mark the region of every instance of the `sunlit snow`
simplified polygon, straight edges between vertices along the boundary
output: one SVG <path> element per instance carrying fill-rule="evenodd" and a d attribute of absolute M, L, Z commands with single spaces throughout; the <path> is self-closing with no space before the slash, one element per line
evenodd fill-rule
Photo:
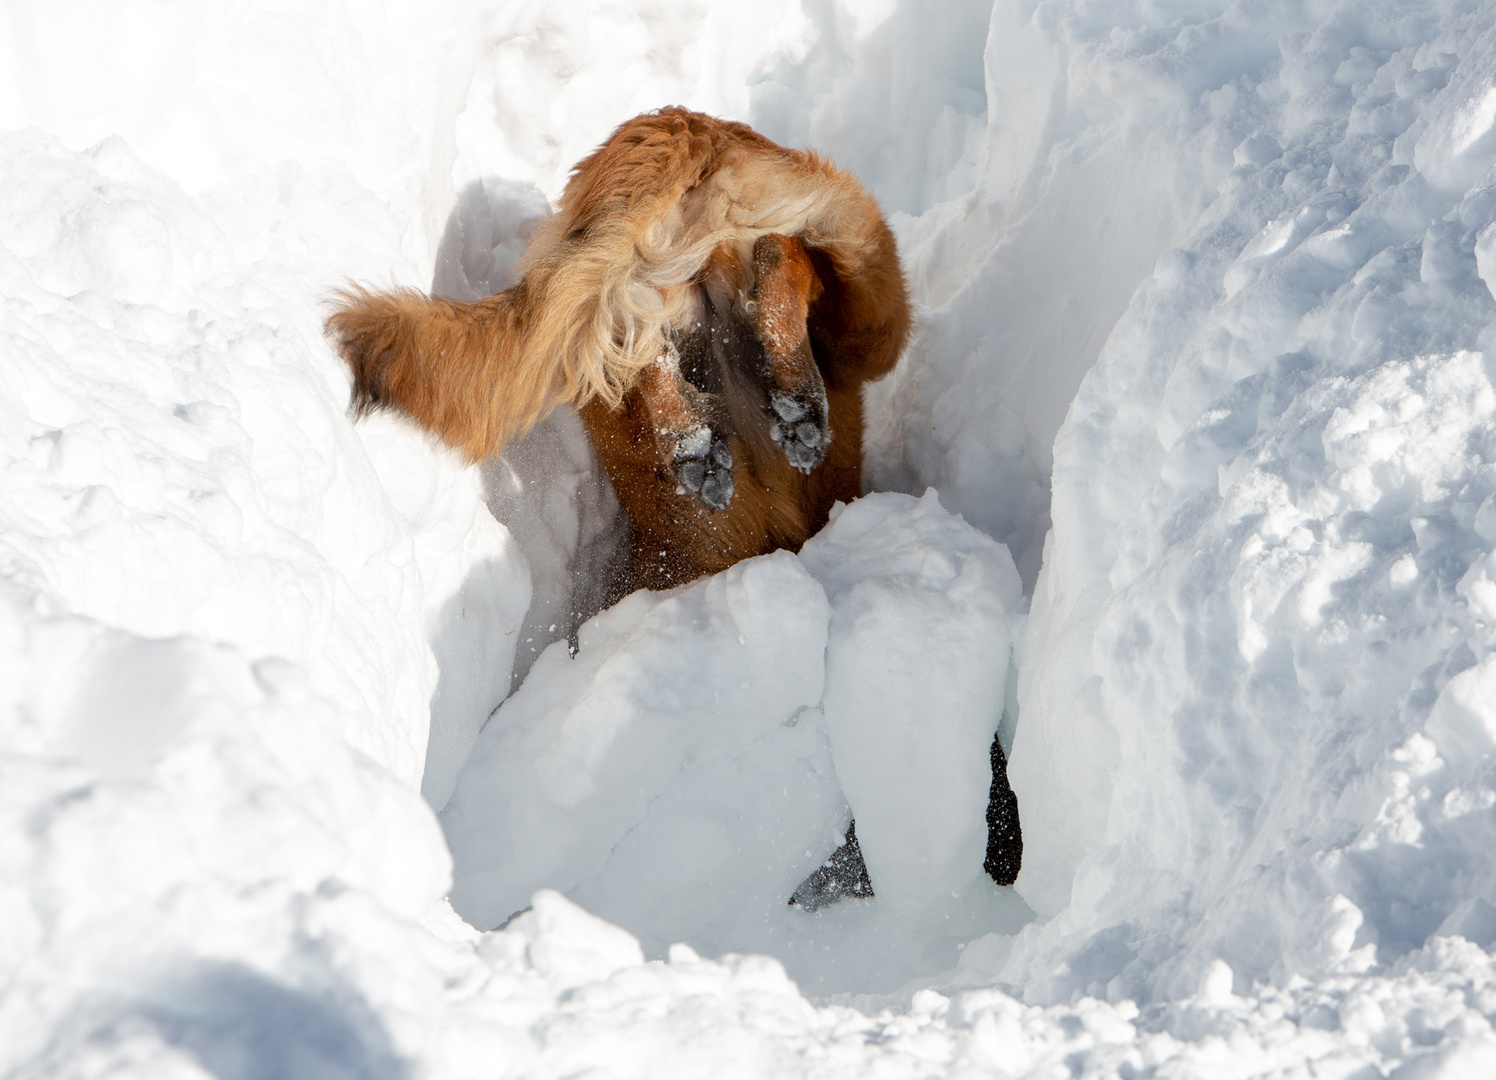
<path fill-rule="evenodd" d="M 4 1077 L 1193 1076 L 1496 1076 L 1496 365 L 1496 3 L 1054 0 L 714 3 L 709 0 L 201 3 L 17 0 L 0 14 L 0 1069 Z M 469 297 L 503 286 L 528 228 L 579 159 L 628 116 L 669 103 L 732 117 L 854 169 L 881 201 L 898 235 L 920 322 L 900 369 L 869 392 L 868 497 L 848 507 L 799 555 L 779 552 L 670 593 L 636 595 L 588 622 L 620 525 L 573 416 L 560 412 L 501 460 L 473 469 L 394 416 L 349 422 L 346 373 L 320 332 L 326 297 L 347 279 Z M 1008 742 L 1026 849 L 1017 885 L 999 890 L 981 873 L 988 743 Z M 876 894 L 807 912 L 784 902 L 855 818 Z"/>

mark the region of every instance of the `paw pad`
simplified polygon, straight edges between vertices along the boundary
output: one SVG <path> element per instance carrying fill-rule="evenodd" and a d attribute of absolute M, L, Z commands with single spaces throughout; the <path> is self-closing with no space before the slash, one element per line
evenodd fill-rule
<path fill-rule="evenodd" d="M 826 446 L 831 440 L 831 432 L 824 419 L 824 408 L 818 403 L 781 393 L 771 395 L 770 403 L 777 418 L 770 426 L 770 438 L 781 448 L 790 464 L 803 473 L 807 474 L 824 460 Z"/>
<path fill-rule="evenodd" d="M 677 480 L 683 488 L 697 496 L 704 505 L 713 510 L 726 509 L 733 495 L 732 456 L 728 446 L 705 426 L 699 426 L 686 433 L 678 441 L 672 465 Z"/>

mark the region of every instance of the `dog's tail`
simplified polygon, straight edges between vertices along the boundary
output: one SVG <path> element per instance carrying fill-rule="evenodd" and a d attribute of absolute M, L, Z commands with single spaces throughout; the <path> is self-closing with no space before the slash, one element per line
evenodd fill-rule
<path fill-rule="evenodd" d="M 351 407 L 357 417 L 385 407 L 402 411 L 476 462 L 499 450 L 511 439 L 529 428 L 569 394 L 559 383 L 557 367 L 527 359 L 528 290 L 523 285 L 469 304 L 428 297 L 410 288 L 377 293 L 353 285 L 335 294 L 335 312 L 326 320 L 326 329 L 336 342 L 353 375 Z"/>
<path fill-rule="evenodd" d="M 910 333 L 909 303 L 895 241 L 876 203 L 856 179 L 815 155 L 782 148 L 742 125 L 670 107 L 624 123 L 596 153 L 578 165 L 555 215 L 540 225 L 521 262 L 524 278 L 507 292 L 469 304 L 427 298 L 411 290 L 376 294 L 354 287 L 342 293 L 327 326 L 354 374 L 353 408 L 360 414 L 381 406 L 400 409 L 475 461 L 500 451 L 562 401 L 582 406 L 594 398 L 615 409 L 649 364 L 659 357 L 672 330 L 688 330 L 700 319 L 695 286 L 708 262 L 721 250 L 734 250 L 746 267 L 759 237 L 772 234 L 799 239 L 824 287 L 809 309 L 806 329 L 829 387 L 852 387 L 891 370 Z"/>

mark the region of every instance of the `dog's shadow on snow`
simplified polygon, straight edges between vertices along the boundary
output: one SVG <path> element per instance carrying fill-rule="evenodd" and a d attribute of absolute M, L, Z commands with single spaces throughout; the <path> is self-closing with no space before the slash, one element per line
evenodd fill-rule
<path fill-rule="evenodd" d="M 162 1043 L 184 1053 L 217 1080 L 405 1080 L 410 1073 L 373 1010 L 353 988 L 335 981 L 314 990 L 293 988 L 241 964 L 230 962 L 193 962 L 187 969 L 151 983 L 142 995 L 131 1000 L 87 1008 L 60 1027 L 52 1045 L 19 1074 L 38 1077 L 59 1075 L 77 1063 L 74 1056 L 82 1046 L 129 1046 L 148 1030 Z"/>
<path fill-rule="evenodd" d="M 580 625 L 599 610 L 626 555 L 627 524 L 575 409 L 563 405 L 481 468 L 486 505 L 523 551 L 531 578 L 532 600 L 517 637 L 512 671 L 476 671 L 474 665 L 495 664 L 489 644 L 477 638 L 467 618 L 473 599 L 501 577 L 492 565 L 477 566 L 441 613 L 430 639 L 440 672 L 432 703 L 432 729 L 428 747 L 426 795 L 439 809 L 445 802 L 458 769 L 485 717 L 521 682 L 540 653 L 554 641 L 571 639 Z M 547 200 L 535 185 L 487 177 L 464 186 L 448 219 L 437 252 L 431 292 L 440 297 L 467 303 L 504 290 L 518 279 L 516 265 L 539 223 L 551 213 Z"/>
<path fill-rule="evenodd" d="M 540 651 L 550 643 L 570 637 L 580 624 L 598 611 L 624 556 L 627 526 L 608 479 L 601 470 L 579 415 L 569 406 L 560 406 L 527 434 L 481 466 L 486 502 L 497 520 L 505 524 L 529 561 L 533 592 L 530 613 L 520 633 L 511 686 L 517 687 Z M 501 291 L 518 281 L 517 263 L 539 224 L 551 213 L 548 201 L 535 185 L 498 178 L 485 178 L 466 185 L 459 194 L 438 247 L 432 287 L 432 295 L 470 302 Z"/>

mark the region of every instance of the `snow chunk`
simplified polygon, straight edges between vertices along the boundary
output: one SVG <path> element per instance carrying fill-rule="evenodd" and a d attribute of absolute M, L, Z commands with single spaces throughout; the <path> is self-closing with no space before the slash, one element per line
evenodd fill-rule
<path fill-rule="evenodd" d="M 1426 729 L 1446 763 L 1459 774 L 1468 775 L 1487 760 L 1496 743 L 1496 656 L 1488 656 L 1476 666 L 1459 673 L 1444 686 L 1430 711 Z"/>
<path fill-rule="evenodd" d="M 857 834 L 879 902 L 910 923 L 937 933 L 954 901 L 972 889 L 991 889 L 981 868 L 986 845 L 985 813 L 991 776 L 986 757 L 1003 710 L 1010 652 L 1022 619 L 1021 585 L 1008 551 L 942 508 L 933 490 L 920 499 L 894 494 L 871 495 L 836 510 L 828 527 L 806 544 L 800 558 L 826 589 L 833 609 L 826 659 L 825 717 L 838 776 L 857 823 Z"/>
<path fill-rule="evenodd" d="M 877 494 L 837 510 L 830 525 L 796 557 L 785 551 L 745 562 L 711 579 L 662 594 L 637 593 L 583 625 L 575 658 L 560 641 L 543 653 L 522 687 L 496 712 L 478 740 L 442 817 L 456 858 L 455 907 L 476 926 L 495 926 L 521 907 L 539 886 L 555 889 L 637 934 L 652 957 L 681 940 L 703 953 L 753 948 L 782 956 L 798 977 L 829 988 L 889 989 L 914 976 L 954 965 L 961 940 L 1021 922 L 1027 910 L 983 873 L 989 748 L 1003 710 L 1012 643 L 1022 623 L 1020 582 L 1006 550 L 943 509 L 933 491 L 924 498 Z M 792 892 L 836 847 L 854 815 L 878 899 L 812 915 L 786 904 Z"/>
<path fill-rule="evenodd" d="M 590 914 L 553 890 L 543 889 L 534 894 L 530 906 L 510 923 L 509 930 L 525 939 L 525 959 L 541 974 L 565 989 L 605 979 L 617 971 L 641 965 L 645 959 L 637 940 L 619 928 Z"/>
<path fill-rule="evenodd" d="M 456 910 L 477 926 L 497 926 L 542 886 L 569 891 L 597 878 L 597 884 L 580 892 L 660 948 L 672 940 L 714 941 L 738 916 L 780 894 L 781 905 L 815 859 L 844 811 L 817 722 L 798 723 L 800 711 L 822 698 L 828 605 L 820 587 L 788 552 L 743 562 L 725 573 L 667 594 L 637 593 L 583 625 L 575 659 L 560 641 L 541 654 L 524 685 L 495 713 L 479 737 L 443 816 L 458 868 L 452 895 Z"/>

